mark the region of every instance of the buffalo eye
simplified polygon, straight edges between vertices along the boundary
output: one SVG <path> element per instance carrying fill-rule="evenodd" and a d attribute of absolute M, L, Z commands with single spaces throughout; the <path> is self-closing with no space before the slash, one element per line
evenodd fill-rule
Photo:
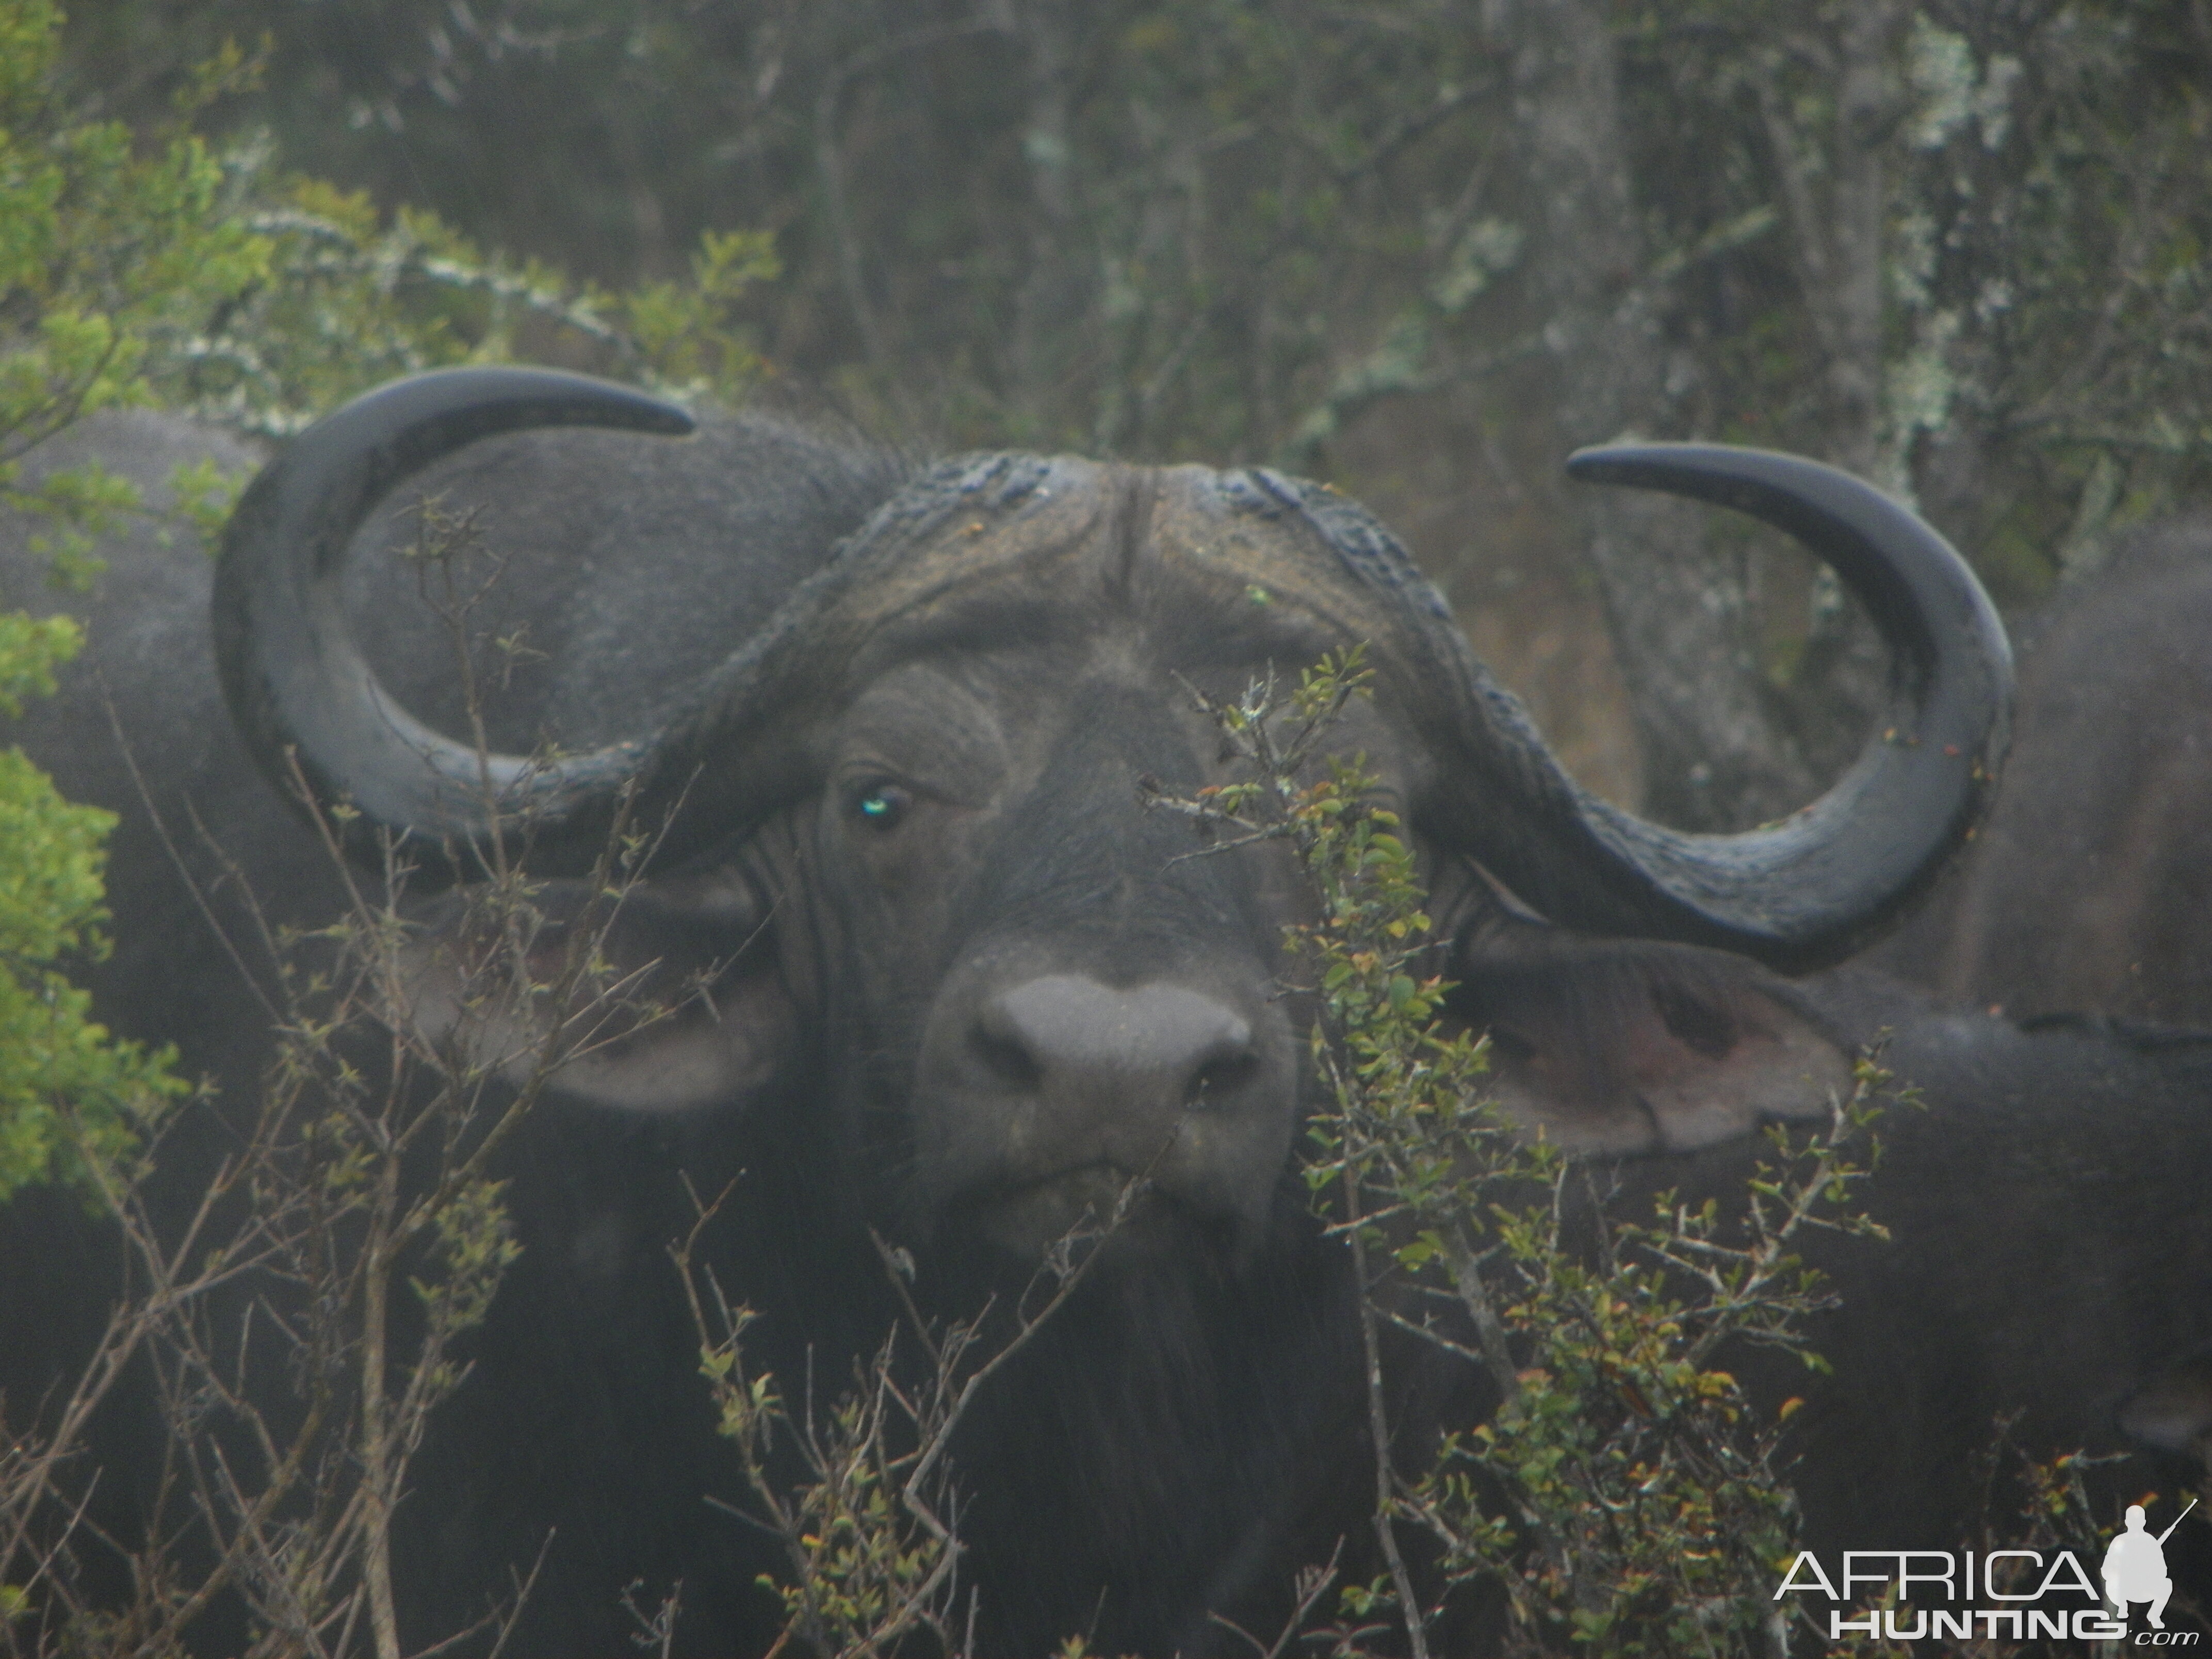
<path fill-rule="evenodd" d="M 864 786 L 853 799 L 852 816 L 858 823 L 876 831 L 887 831 L 899 825 L 913 805 L 911 793 L 894 783 L 880 782 Z"/>

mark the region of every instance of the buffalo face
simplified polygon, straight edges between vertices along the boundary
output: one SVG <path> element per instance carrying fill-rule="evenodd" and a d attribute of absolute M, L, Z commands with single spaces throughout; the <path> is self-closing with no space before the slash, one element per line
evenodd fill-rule
<path fill-rule="evenodd" d="M 814 1078 L 843 1174 L 835 1183 L 878 1223 L 918 1243 L 973 1244 L 1029 1262 L 1072 1230 L 1106 1224 L 1124 1190 L 1142 1184 L 1110 1247 L 1121 1255 L 1199 1249 L 1247 1261 L 1298 1206 L 1284 1184 L 1306 1109 L 1304 1008 L 1283 934 L 1310 913 L 1302 878 L 1279 843 L 1211 851 L 1184 818 L 1146 806 L 1149 788 L 1182 794 L 1242 778 L 1194 692 L 1228 700 L 1360 636 L 1327 611 L 1256 586 L 1218 555 L 1241 531 L 1210 473 L 1155 474 L 1056 462 L 983 560 L 975 508 L 940 531 L 971 568 L 874 629 L 848 668 L 836 706 L 814 711 L 803 763 L 815 785 L 734 844 L 709 848 L 627 898 L 609 933 L 618 976 L 658 975 L 672 988 L 666 1017 L 569 1065 L 558 1081 L 573 1096 L 635 1110 L 740 1105 L 786 1073 Z M 459 983 L 466 957 L 432 915 L 416 958 L 422 1018 L 492 1058 L 525 1048 L 534 1027 L 464 1017 Z M 1386 709 L 1358 704 L 1338 733 L 1401 800 L 1425 765 Z M 553 883 L 542 896 L 549 913 L 604 922 L 585 885 Z M 563 939 L 557 927 L 538 939 L 549 957 Z"/>
<path fill-rule="evenodd" d="M 836 1102 L 879 1210 L 922 1240 L 949 1226 L 1030 1255 L 1080 1224 L 1106 1220 L 1121 1188 L 1143 1176 L 1154 1194 L 1146 1203 L 1245 1249 L 1264 1231 L 1299 1111 L 1299 1044 L 1279 994 L 1279 933 L 1294 887 L 1276 860 L 1199 857 L 1187 826 L 1143 810 L 1137 780 L 1155 777 L 1182 790 L 1224 779 L 1218 736 L 1175 686 L 1177 672 L 1217 681 L 1247 670 L 1165 650 L 1144 604 L 1116 604 L 1092 565 L 1156 562 L 1155 548 L 1122 546 L 1102 526 L 1054 580 L 1083 586 L 1087 630 L 981 653 L 932 646 L 881 671 L 830 729 L 824 789 L 811 816 L 823 949 L 836 968 L 817 983 Z M 1146 1212 L 1130 1231 L 1157 1231 L 1163 1217 Z"/>

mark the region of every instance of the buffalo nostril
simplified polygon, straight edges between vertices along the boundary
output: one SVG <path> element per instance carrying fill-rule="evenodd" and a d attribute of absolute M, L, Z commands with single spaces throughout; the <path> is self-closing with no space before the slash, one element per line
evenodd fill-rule
<path fill-rule="evenodd" d="M 972 1049 L 986 1071 L 1000 1083 L 1024 1092 L 1036 1090 L 1042 1082 L 1042 1072 L 1037 1061 L 1016 1036 L 989 1030 L 988 1024 L 979 1026 L 972 1034 Z"/>
<path fill-rule="evenodd" d="M 1248 1048 L 1244 1052 L 1209 1060 L 1197 1068 L 1186 1102 L 1193 1107 L 1201 1107 L 1236 1093 L 1253 1079 L 1259 1069 L 1259 1057 Z"/>

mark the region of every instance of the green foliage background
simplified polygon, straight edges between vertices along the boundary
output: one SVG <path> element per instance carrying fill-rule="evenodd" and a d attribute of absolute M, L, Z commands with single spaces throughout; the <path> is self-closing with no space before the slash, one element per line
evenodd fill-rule
<path fill-rule="evenodd" d="M 216 292 L 244 284 L 261 268 L 249 237 L 214 214 L 217 171 L 200 141 L 175 131 L 143 143 L 122 123 L 72 121 L 52 87 L 59 14 L 42 0 L 10 0 L 0 8 L 0 507 L 43 522 L 31 545 L 53 561 L 58 579 L 88 574 L 88 554 L 99 532 L 137 502 L 130 486 L 92 467 L 50 475 L 33 488 L 19 483 L 19 457 L 41 440 L 103 407 L 144 399 L 147 333 L 181 295 L 202 283 Z M 103 950 L 102 842 L 113 819 L 105 811 L 66 803 L 18 749 L 0 753 L 0 1199 L 28 1182 L 58 1177 L 82 1184 L 136 1146 L 140 1133 L 183 1089 L 163 1054 L 109 1039 L 63 967 Z M 24 697 L 52 694 L 55 670 L 76 653 L 82 635 L 68 617 L 34 618 L 20 612 L 0 615 L 0 713 L 19 714 Z"/>
<path fill-rule="evenodd" d="M 80 85 L 117 108 L 149 108 L 228 40 L 270 40 L 270 74 L 221 112 L 229 132 L 269 131 L 288 165 L 438 214 L 479 240 L 618 285 L 682 276 L 705 230 L 771 234 L 786 278 L 750 302 L 769 359 L 854 404 L 947 438 L 1233 461 L 1291 459 L 1370 494 L 1395 470 L 1348 428 L 1479 458 L 1483 434 L 1520 460 L 1513 429 L 1548 398 L 1541 339 L 1551 302 L 1524 254 L 1539 209 L 1513 159 L 1518 13 L 1448 0 L 1341 7 L 1310 0 L 756 0 L 703 9 L 682 0 L 401 0 L 305 9 L 282 0 L 116 0 L 77 20 L 70 65 Z M 1632 199 L 1649 269 L 1604 273 L 1610 284 L 1657 283 L 1656 319 L 1680 362 L 1661 421 L 1678 430 L 1828 453 L 1838 413 L 1821 396 L 1820 273 L 1798 258 L 1788 156 L 1804 165 L 1813 210 L 1847 143 L 1882 147 L 1888 168 L 1885 422 L 1938 521 L 2019 597 L 2055 579 L 2074 520 L 2137 517 L 2208 481 L 2206 236 L 2212 232 L 2212 26 L 2191 0 L 1914 0 L 1889 45 L 1882 126 L 1840 137 L 1834 128 L 1842 32 L 1869 8 L 1839 0 L 1593 0 L 1618 56 Z"/>

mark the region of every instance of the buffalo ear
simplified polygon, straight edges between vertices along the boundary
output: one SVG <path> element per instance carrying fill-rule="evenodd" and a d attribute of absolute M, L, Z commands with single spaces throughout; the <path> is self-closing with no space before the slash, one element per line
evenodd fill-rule
<path fill-rule="evenodd" d="M 1750 1134 L 1765 1121 L 1826 1119 L 1853 1088 L 1852 1048 L 1827 1031 L 1787 983 L 1742 958 L 1693 946 L 1587 939 L 1538 923 L 1496 921 L 1457 946 L 1449 1011 L 1492 1037 L 1490 1086 L 1511 1117 L 1571 1152 L 1613 1154 L 1692 1150 Z"/>
<path fill-rule="evenodd" d="M 720 873 L 638 884 L 615 899 L 584 880 L 538 883 L 519 916 L 504 924 L 486 913 L 482 896 L 466 889 L 442 898 L 416 920 L 417 934 L 402 963 L 418 1033 L 464 1064 L 495 1071 L 517 1086 L 542 1072 L 554 1091 L 585 1103 L 635 1111 L 672 1112 L 743 1103 L 768 1085 L 797 1049 L 799 1022 L 760 904 L 730 876 Z"/>

